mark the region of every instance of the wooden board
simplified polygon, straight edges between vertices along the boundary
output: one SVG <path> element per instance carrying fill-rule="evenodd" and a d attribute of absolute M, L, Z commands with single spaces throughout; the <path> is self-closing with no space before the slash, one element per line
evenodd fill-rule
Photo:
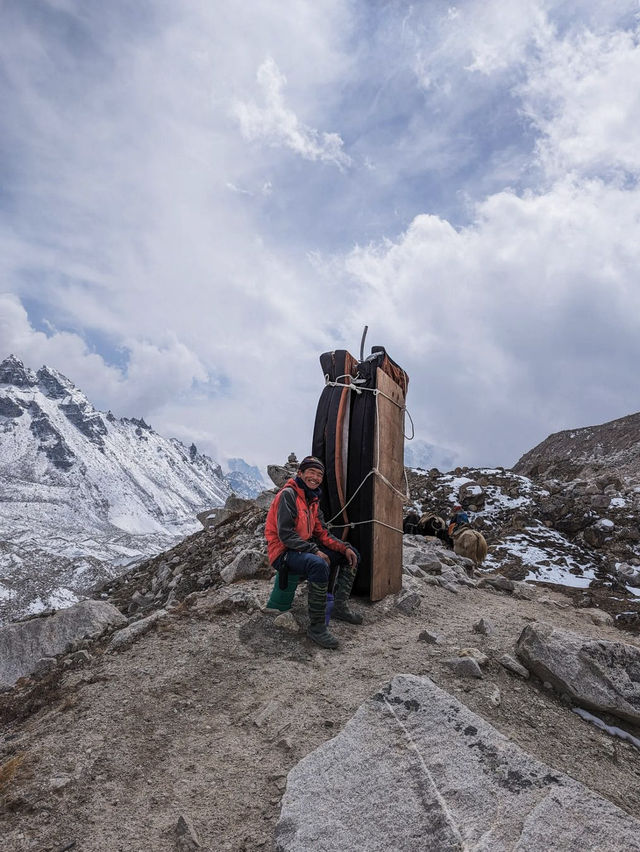
<path fill-rule="evenodd" d="M 402 533 L 403 499 L 379 477 L 375 474 L 373 488 L 373 553 L 372 557 L 370 599 L 375 601 L 400 591 L 402 587 L 402 559 L 403 537 Z M 376 429 L 374 443 L 374 464 L 376 463 L 379 437 L 379 455 L 378 466 L 381 473 L 403 494 L 406 489 L 404 474 L 404 415 L 403 411 L 404 397 L 402 389 L 378 367 L 376 385 L 386 396 L 379 394 L 378 399 Z M 384 526 L 376 520 L 389 525 Z"/>

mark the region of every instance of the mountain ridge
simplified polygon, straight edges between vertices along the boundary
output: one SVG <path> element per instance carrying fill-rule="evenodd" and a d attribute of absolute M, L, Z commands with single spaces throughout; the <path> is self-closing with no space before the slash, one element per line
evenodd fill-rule
<path fill-rule="evenodd" d="M 604 470 L 615 468 L 618 475 L 636 478 L 640 483 L 640 411 L 597 425 L 564 430 L 552 434 L 522 456 L 513 467 L 514 472 L 536 478 L 578 479 L 582 476 L 593 476 Z"/>
<path fill-rule="evenodd" d="M 219 464 L 192 445 L 188 449 L 178 439 L 162 437 L 141 418 L 117 418 L 110 412 L 97 411 L 81 390 L 59 371 L 45 365 L 35 372 L 13 354 L 0 362 L 0 619 L 37 612 L 66 599 L 68 603 L 87 593 L 94 584 L 117 575 L 125 566 L 163 550 L 200 527 L 196 512 L 222 505 L 233 491 Z M 257 485 L 246 476 L 242 496 L 249 496 Z"/>

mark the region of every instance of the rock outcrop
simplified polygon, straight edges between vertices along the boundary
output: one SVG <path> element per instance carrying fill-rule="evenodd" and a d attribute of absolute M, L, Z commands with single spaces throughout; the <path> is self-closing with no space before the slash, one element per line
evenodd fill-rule
<path fill-rule="evenodd" d="M 553 479 L 565 481 L 599 477 L 610 480 L 603 485 L 619 485 L 625 476 L 640 478 L 640 413 L 636 413 L 599 425 L 561 431 L 551 435 L 520 458 L 513 468 L 514 472 L 536 479 Z"/>
<path fill-rule="evenodd" d="M 361 707 L 339 735 L 307 756 L 289 774 L 276 834 L 277 852 L 340 852 L 351 849 L 439 852 L 474 849 L 571 850 L 606 852 L 640 850 L 640 822 L 579 783 L 526 754 L 468 708 L 427 678 L 400 675 Z"/>
<path fill-rule="evenodd" d="M 611 714 L 635 724 L 640 724 L 640 651 L 637 647 L 617 642 L 596 641 L 567 630 L 563 630 L 548 624 L 537 623 L 526 626 L 518 640 L 517 647 L 518 656 L 528 669 L 579 704 L 590 709 Z"/>
<path fill-rule="evenodd" d="M 12 687 L 19 678 L 32 674 L 41 659 L 54 657 L 66 651 L 70 645 L 80 640 L 98 636 L 107 629 L 125 625 L 128 620 L 112 605 L 103 601 L 86 600 L 52 615 L 16 623 L 0 628 L 0 690 Z"/>
<path fill-rule="evenodd" d="M 29 368 L 24 365 L 22 361 L 12 354 L 0 362 L 0 384 L 5 384 L 12 385 L 21 389 L 35 386 L 38 380 L 36 374 Z"/>
<path fill-rule="evenodd" d="M 281 488 L 286 482 L 290 478 L 295 475 L 298 469 L 298 461 L 295 453 L 291 453 L 289 456 L 285 465 L 267 465 L 267 472 L 270 478 L 277 488 Z"/>

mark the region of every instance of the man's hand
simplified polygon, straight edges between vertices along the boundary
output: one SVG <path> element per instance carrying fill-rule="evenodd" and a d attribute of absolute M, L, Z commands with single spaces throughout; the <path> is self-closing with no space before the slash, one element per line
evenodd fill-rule
<path fill-rule="evenodd" d="M 319 551 L 315 554 L 320 557 L 328 564 L 330 564 L 330 557 L 322 551 L 318 550 Z"/>
<path fill-rule="evenodd" d="M 345 555 L 351 569 L 357 567 L 357 557 L 355 552 L 351 548 L 347 548 Z"/>

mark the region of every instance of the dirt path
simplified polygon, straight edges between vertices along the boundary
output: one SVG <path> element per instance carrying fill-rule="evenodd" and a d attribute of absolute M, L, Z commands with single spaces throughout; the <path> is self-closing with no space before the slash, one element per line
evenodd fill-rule
<path fill-rule="evenodd" d="M 212 609 L 224 591 L 208 591 L 192 598 L 192 606 L 179 608 L 131 647 L 112 654 L 97 646 L 83 666 L 65 671 L 59 688 L 47 706 L 25 720 L 0 727 L 0 828 L 3 850 L 81 850 L 85 852 L 161 852 L 178 849 L 174 831 L 180 815 L 192 822 L 202 846 L 210 850 L 273 850 L 273 832 L 288 771 L 305 755 L 339 731 L 362 702 L 397 673 L 426 674 L 530 753 L 585 784 L 640 819 L 640 763 L 637 749 L 586 724 L 537 680 L 520 680 L 496 662 L 503 653 L 512 653 L 520 631 L 530 621 L 543 620 L 595 637 L 640 644 L 640 639 L 609 627 L 598 626 L 560 594 L 538 588 L 538 600 L 528 601 L 485 589 L 461 588 L 457 595 L 431 584 L 421 590 L 422 605 L 413 616 L 402 615 L 389 600 L 373 605 L 356 602 L 367 622 L 361 628 L 335 622 L 333 629 L 343 643 L 338 651 L 321 651 L 302 635 L 294 635 L 274 626 L 272 615 L 258 611 L 216 615 Z M 490 657 L 482 680 L 461 680 L 444 661 L 466 647 L 478 647 Z M 472 625 L 483 615 L 497 628 L 489 638 L 472 633 Z M 255 580 L 239 585 L 266 601 L 270 582 Z M 442 635 L 442 644 L 431 645 L 417 639 L 424 628 Z M 304 619 L 305 591 L 298 592 L 293 612 Z"/>

